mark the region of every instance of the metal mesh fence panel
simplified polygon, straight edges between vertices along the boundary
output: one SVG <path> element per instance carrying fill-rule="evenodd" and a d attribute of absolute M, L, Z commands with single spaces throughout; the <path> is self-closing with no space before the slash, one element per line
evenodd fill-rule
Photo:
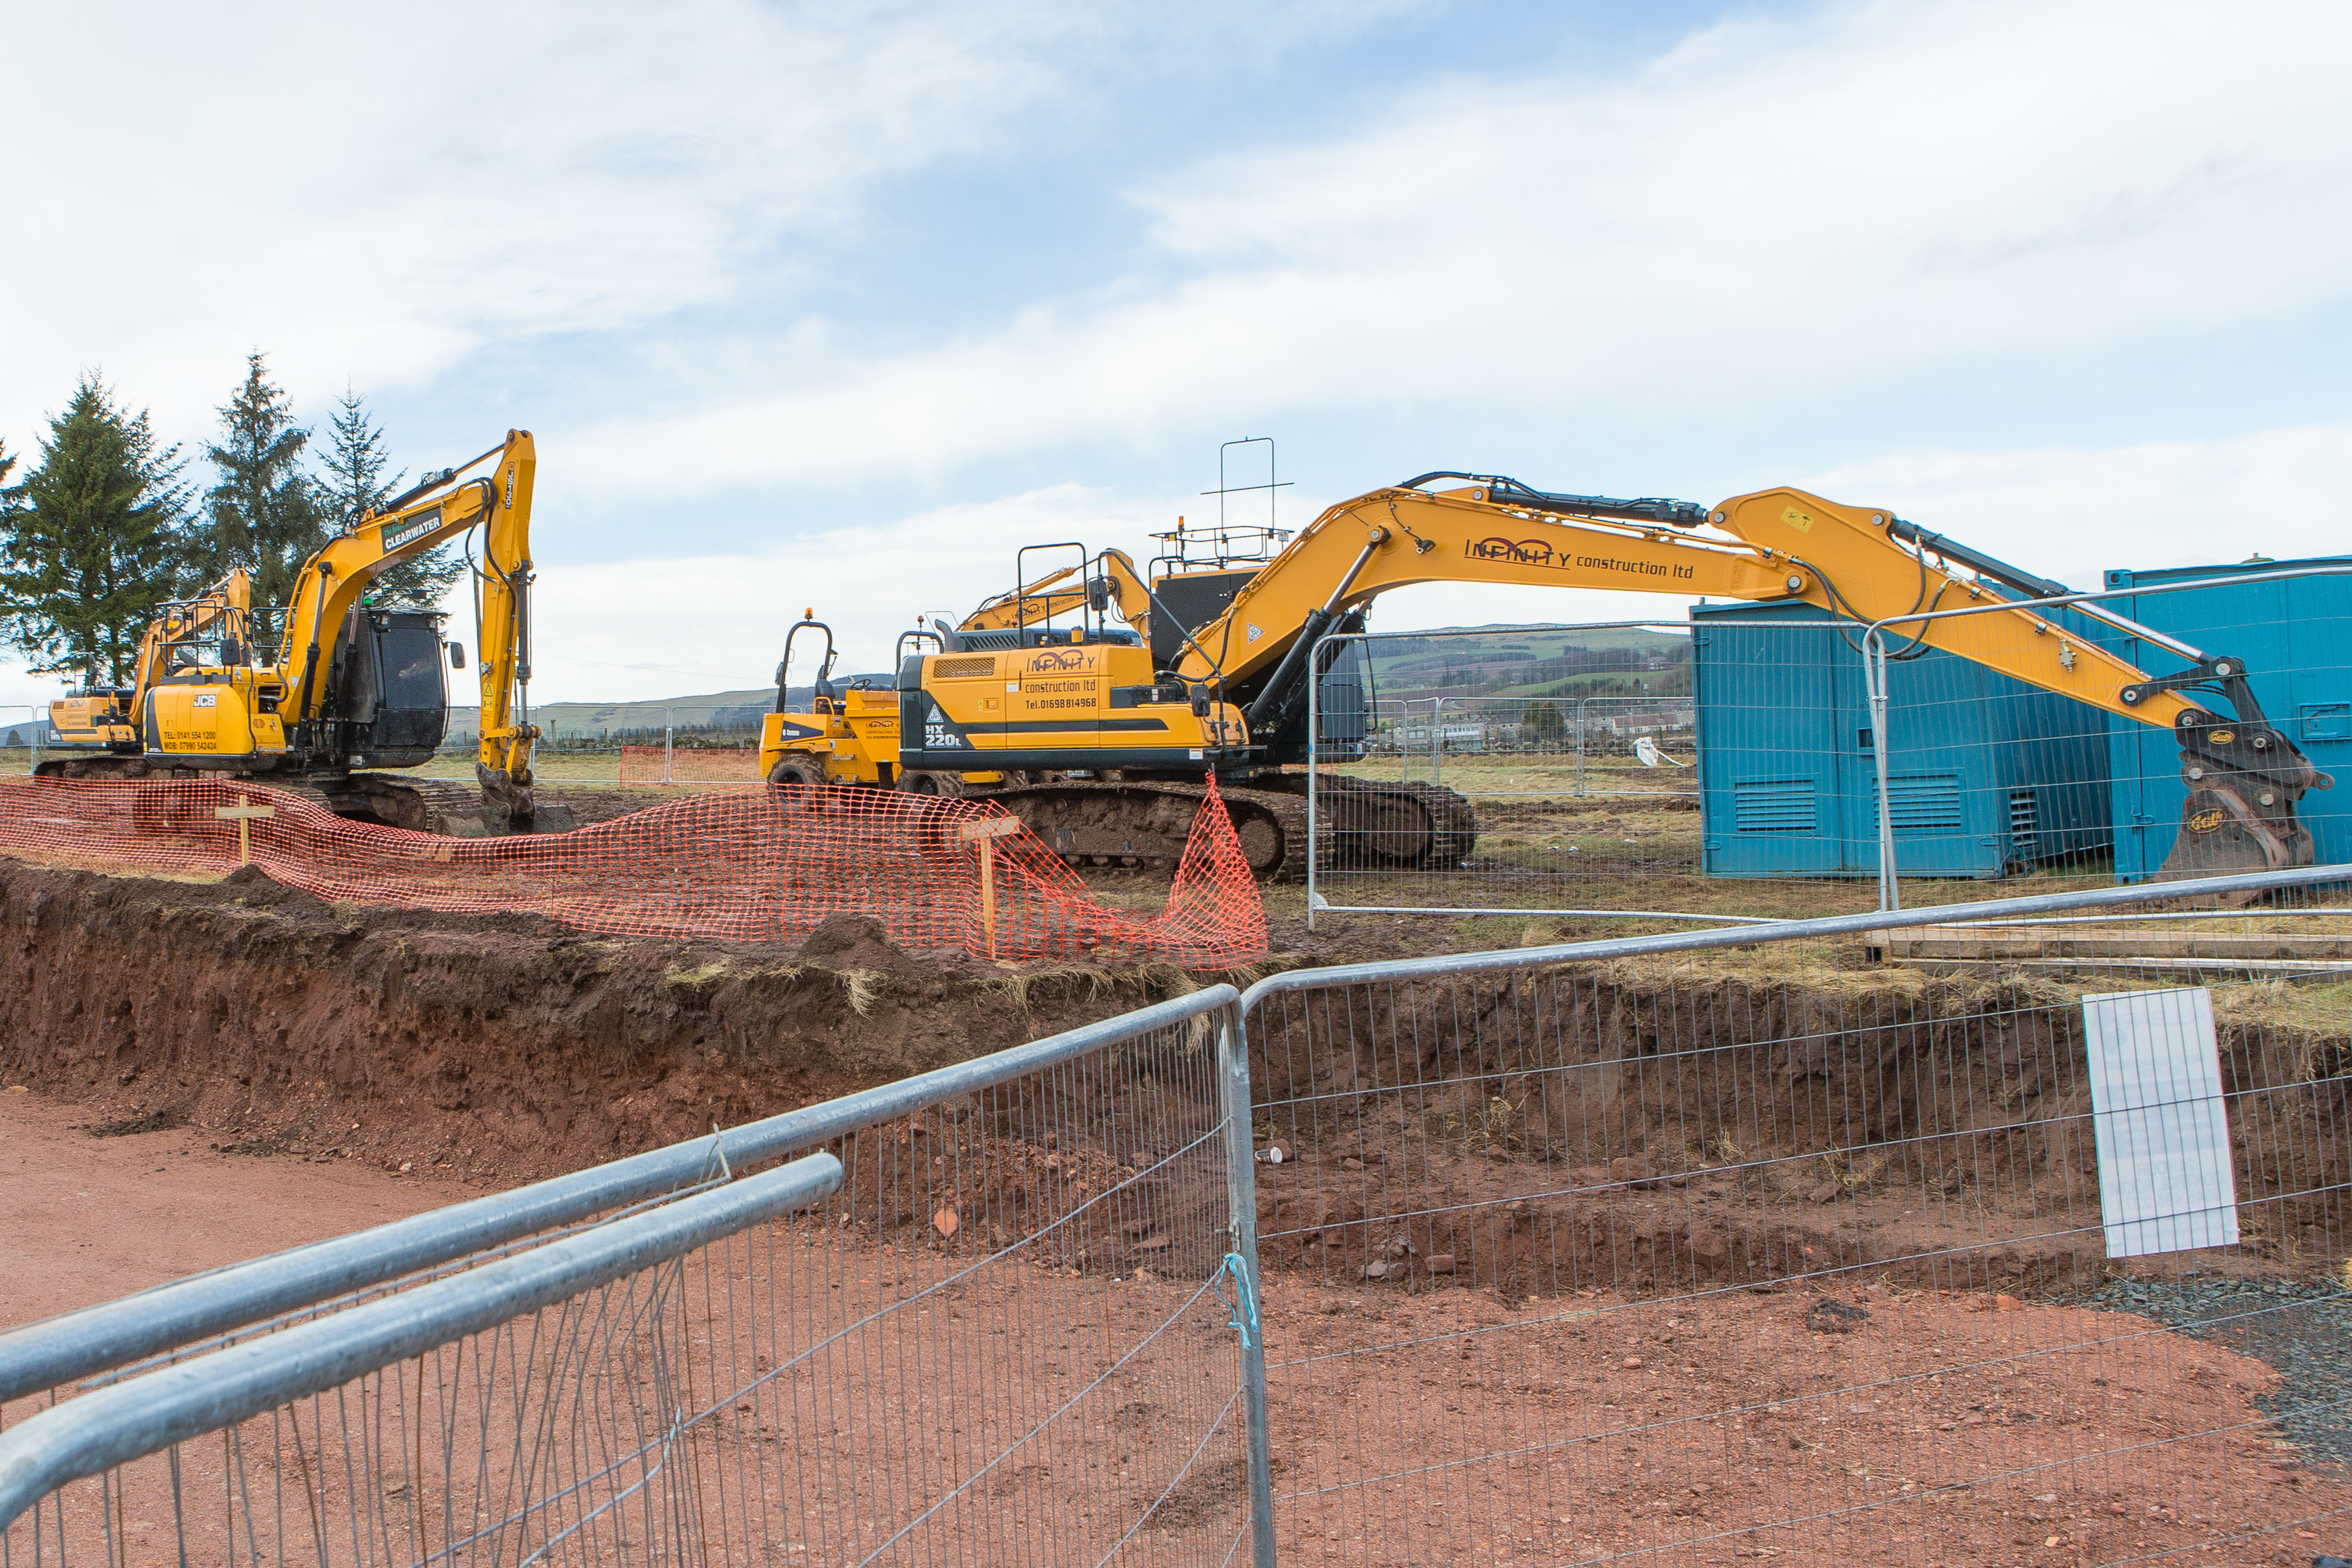
<path fill-rule="evenodd" d="M 1685 626 L 1497 627 L 1475 632 L 1330 637 L 1314 730 L 1319 858 L 1309 900 L 1315 910 L 1643 915 L 1723 921 L 1963 901 L 1996 881 L 2034 891 L 2352 859 L 2352 809 L 2326 787 L 2352 761 L 2352 565 L 2307 563 L 2243 568 L 2256 577 L 2159 574 L 2103 593 L 1988 618 L 1985 594 L 1875 630 L 1803 604 L 1700 605 Z M 2307 755 L 2316 782 L 2244 774 L 2184 752 L 2169 716 L 2184 701 L 2210 711 L 2209 734 Z M 1368 796 L 1363 786 L 1393 779 L 1421 792 L 1421 812 Z M 2110 652 L 2161 683 L 2127 704 Z M 2198 674 L 2198 651 L 2228 658 L 2243 683 Z M 2001 668 L 2042 670 L 2059 690 L 2002 674 Z M 2158 628 L 2137 633 L 2101 616 L 2140 617 Z M 1651 689 L 1601 694 L 1595 685 L 1630 681 Z"/>
<path fill-rule="evenodd" d="M 761 782 L 756 748 L 678 747 L 625 744 L 619 750 L 618 780 L 622 784 L 754 784 Z"/>
<path fill-rule="evenodd" d="M 1267 983 L 1249 998 L 1276 1526 L 1285 1562 L 2126 1562 L 2179 1554 L 2253 1563 L 2342 1542 L 2352 1500 L 2347 1210 L 2352 1002 L 2331 973 L 2285 979 L 2192 953 L 2116 965 L 2094 944 L 2034 969 L 1952 951 L 1916 963 L 1895 931 L 1797 934 L 1703 948 L 1587 942 L 1577 958 L 1389 967 Z M 2105 916 L 2189 912 L 2155 900 Z"/>
<path fill-rule="evenodd" d="M 1958 858 L 1980 857 L 2007 874 L 2137 881 L 2224 869 L 2338 861 L 2352 856 L 2352 808 L 2326 785 L 2250 776 L 2184 748 L 2165 710 L 2152 710 L 2147 722 L 1976 675 L 1980 667 L 1923 647 L 1921 637 L 1967 638 L 1996 656 L 2019 659 L 2055 641 L 2063 673 L 2092 680 L 2091 666 L 2065 658 L 2067 646 L 2111 651 L 2152 677 L 2197 676 L 2195 650 L 2232 661 L 2243 682 L 2207 678 L 2139 700 L 2151 710 L 2168 694 L 2206 711 L 2217 739 L 2241 730 L 2271 752 L 2303 752 L 2325 779 L 2352 758 L 2352 568 L 2305 565 L 2271 576 L 2179 579 L 2050 605 L 2026 625 L 1970 613 L 1888 624 L 1874 641 L 1883 644 L 1894 865 L 1905 879 L 1934 874 Z M 2144 636 L 2101 621 L 2099 611 L 2152 623 Z"/>
<path fill-rule="evenodd" d="M 1312 894 L 1328 909 L 1662 914 L 1730 921 L 1868 909 L 1876 901 L 1876 842 L 1859 816 L 1873 784 L 1859 626 L 1839 630 L 1800 606 L 1734 606 L 1677 624 L 1487 628 L 1475 633 L 1370 635 L 1325 640 L 1338 647 L 1316 704 L 1314 792 L 1320 851 Z M 1462 826 L 1451 837 L 1428 835 L 1419 815 L 1367 801 L 1362 785 L 1393 781 L 1426 792 Z M 1392 695 L 1408 679 L 1446 682 L 1426 698 Z M 1367 680 L 1379 696 L 1362 719 L 1352 695 Z"/>
<path fill-rule="evenodd" d="M 0 1531 L 0 1564 L 163 1562 L 1225 1563 L 1242 1547 L 1250 1515 L 1236 1305 L 1248 1298 L 1246 1268 L 1229 1263 L 1231 1154 L 1214 1026 L 1233 993 L 1217 992 L 778 1120 L 770 1148 L 817 1131 L 831 1184 L 784 1202 L 760 1193 L 811 1161 L 729 1179 L 679 1200 L 160 1370 L 16 1404 L 0 1437 L 0 1512 L 21 1499 L 30 1465 L 68 1466 Z M 562 1271 L 566 1254 L 602 1249 L 604 1271 L 576 1286 Z M 537 1299 L 512 1294 L 533 1269 L 560 1278 Z M 678 1238 L 667 1255 L 632 1235 L 666 1225 Z M 733 1205 L 697 1230 L 690 1210 Z"/>

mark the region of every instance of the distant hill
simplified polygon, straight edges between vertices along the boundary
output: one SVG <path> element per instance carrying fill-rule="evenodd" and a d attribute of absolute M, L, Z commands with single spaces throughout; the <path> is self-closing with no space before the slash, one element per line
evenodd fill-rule
<path fill-rule="evenodd" d="M 764 716 L 774 710 L 775 689 L 772 687 L 641 701 L 608 703 L 562 702 L 532 706 L 531 719 L 547 737 L 561 740 L 592 740 L 631 731 L 659 731 L 667 723 L 679 730 L 757 730 Z M 451 705 L 446 743 L 458 743 L 478 734 L 478 708 Z M 803 710 L 812 695 L 809 687 L 793 688 L 793 707 Z"/>
<path fill-rule="evenodd" d="M 1690 692 L 1690 637 L 1686 631 L 1643 627 L 1551 631 L 1507 625 L 1381 636 L 1370 644 L 1374 689 L 1380 698 L 1411 700 L 1440 696 L 1547 698 L 1615 695 L 1679 695 Z"/>
<path fill-rule="evenodd" d="M 1687 694 L 1690 690 L 1690 638 L 1686 632 L 1647 628 L 1549 631 L 1504 624 L 1381 636 L 1372 643 L 1375 692 L 1382 699 L 1419 700 L 1435 696 L 1544 697 Z M 629 702 L 560 702 L 533 707 L 531 719 L 552 739 L 577 742 L 658 733 L 667 722 L 680 731 L 754 732 L 774 705 L 773 687 Z M 446 743 L 463 743 L 478 732 L 475 707 L 451 707 Z M 791 706 L 803 711 L 811 698 L 808 687 L 793 688 Z M 866 677 L 887 683 L 888 674 Z"/>

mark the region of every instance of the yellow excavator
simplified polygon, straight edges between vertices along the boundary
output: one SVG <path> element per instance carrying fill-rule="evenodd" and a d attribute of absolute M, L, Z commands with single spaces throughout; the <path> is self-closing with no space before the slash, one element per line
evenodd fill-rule
<path fill-rule="evenodd" d="M 168 608 L 144 637 L 135 685 L 90 699 L 91 711 L 53 716 L 53 727 L 104 749 L 44 760 L 40 773 L 61 777 L 164 777 L 212 773 L 260 777 L 316 797 L 343 816 L 430 831 L 503 834 L 570 825 L 535 805 L 527 695 L 530 668 L 530 519 L 536 461 L 531 434 L 510 430 L 503 443 L 459 467 L 435 472 L 329 543 L 304 563 L 273 659 L 255 661 L 246 577 L 236 572 L 198 600 Z M 483 553 L 475 569 L 481 718 L 476 769 L 478 794 L 456 784 L 364 771 L 419 766 L 431 760 L 446 731 L 447 696 L 438 612 L 378 609 L 366 602 L 367 588 L 384 569 L 480 528 Z M 449 665 L 463 668 L 463 646 L 447 644 Z M 495 458 L 488 473 L 464 477 Z"/>
<path fill-rule="evenodd" d="M 246 626 L 250 605 L 249 578 L 239 567 L 194 599 L 167 604 L 143 633 L 129 687 L 107 687 L 93 678 L 82 688 L 49 704 L 49 721 L 57 745 L 70 750 L 135 752 L 138 743 L 137 714 L 142 710 L 144 693 L 161 681 L 170 667 L 195 662 L 204 645 L 220 643 L 228 625 Z M 232 662 L 243 662 L 246 652 L 238 647 Z"/>
<path fill-rule="evenodd" d="M 1309 652 L 1324 634 L 1361 629 L 1365 607 L 1381 592 L 1416 583 L 1461 582 L 1641 590 L 1751 601 L 1802 600 L 1857 623 L 1967 605 L 2001 605 L 2069 591 L 1877 510 L 1843 505 L 1790 488 L 1736 497 L 1717 506 L 1545 492 L 1501 477 L 1437 471 L 1334 505 L 1293 537 L 1267 541 L 1264 560 L 1189 557 L 1181 541 L 1145 578 L 1120 552 L 1107 551 L 989 601 L 957 628 L 935 622 L 936 652 L 900 652 L 895 754 L 855 735 L 831 742 L 864 747 L 859 781 L 905 788 L 983 787 L 1072 859 L 1164 862 L 1180 852 L 1203 773 L 1213 768 L 1252 866 L 1263 876 L 1301 872 L 1306 853 L 1303 791 Z M 1906 638 L 2117 715 L 2173 732 L 2190 792 L 2167 875 L 2309 865 L 2313 840 L 2294 808 L 2305 791 L 2332 784 L 2262 712 L 2235 657 L 2207 654 L 2086 604 L 2078 613 L 2178 653 L 2192 668 L 2152 677 L 2046 615 L 2018 607 L 1916 625 Z M 1469 852 L 1476 825 L 1461 796 L 1426 785 L 1367 784 L 1333 778 L 1334 854 L 1341 858 L 1450 865 Z M 762 761 L 847 783 L 852 773 L 776 731 Z M 1323 757 L 1346 742 L 1349 714 L 1326 711 Z M 1057 628 L 1049 616 L 1081 609 L 1096 619 Z M 2189 699 L 2216 692 L 2233 711 L 2224 717 Z"/>

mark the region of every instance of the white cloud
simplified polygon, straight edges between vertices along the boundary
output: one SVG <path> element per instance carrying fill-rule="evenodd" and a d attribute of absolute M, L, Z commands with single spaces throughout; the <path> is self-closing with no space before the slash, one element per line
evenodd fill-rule
<path fill-rule="evenodd" d="M 1145 513 L 1072 485 L 978 503 L 943 507 L 890 523 L 815 532 L 762 552 L 577 565 L 551 562 L 542 567 L 535 595 L 535 702 L 577 700 L 619 700 L 755 687 L 770 681 L 791 625 L 810 608 L 834 629 L 841 649 L 840 673 L 887 670 L 898 634 L 921 616 L 945 615 L 953 624 L 990 595 L 1012 587 L 1017 543 L 1081 538 L 1096 547 L 1140 540 L 1148 529 Z M 794 679 L 805 679 L 815 667 L 799 662 L 812 646 L 805 638 L 795 657 Z M 471 607 L 452 603 L 453 626 L 466 625 Z"/>
<path fill-rule="evenodd" d="M 748 0 L 695 0 L 657 7 L 541 3 L 502 5 L 38 7 L 11 17 L 9 90 L 0 96 L 0 144 L 8 148 L 13 237 L 0 268 L 0 340 L 8 343 L 0 428 L 26 433 L 83 367 L 102 366 L 170 429 L 206 424 L 245 352 L 260 345 L 305 407 L 354 378 L 373 388 L 425 382 L 487 345 L 552 331 L 613 330 L 791 284 L 793 266 L 772 253 L 781 238 L 848 223 L 871 181 L 940 159 L 987 151 L 1057 88 L 1045 47 L 1068 26 L 1045 7 L 765 5 Z"/>
<path fill-rule="evenodd" d="M 711 485 L 950 465 L 1070 438 L 1126 437 L 1226 412 L 1438 405 L 1573 413 L 1598 404 L 1649 409 L 1660 424 L 1783 404 L 1942 363 L 2033 355 L 2284 314 L 2343 297 L 2352 283 L 2352 100 L 2336 79 L 2352 49 L 2352 10 L 2323 4 L 2263 3 L 2219 10 L 2180 0 L 2000 0 L 2000 4 L 1842 5 L 1801 21 L 1733 23 L 1699 35 L 1623 81 L 1588 83 L 1570 74 L 1500 87 L 1465 78 L 1375 96 L 1367 131 L 1326 144 L 1219 159 L 1137 194 L 1174 283 L 1131 277 L 1088 297 L 1033 305 L 994 331 L 878 360 L 844 341 L 791 385 L 626 428 L 639 446 L 703 454 L 698 480 Z"/>
<path fill-rule="evenodd" d="M 791 623 L 811 606 L 840 638 L 843 672 L 887 669 L 896 637 L 921 613 L 959 616 L 1013 582 L 1014 548 L 1025 542 L 1073 539 L 1149 555 L 1148 534 L 1166 525 L 1172 505 L 1063 485 L 982 502 L 942 507 L 887 523 L 815 532 L 757 552 L 662 557 L 598 564 L 542 563 L 535 600 L 535 701 L 626 700 L 756 687 L 770 679 Z M 2104 570 L 2228 563 L 2257 551 L 2276 559 L 2344 553 L 2352 531 L 2345 479 L 2352 471 L 2352 423 L 2271 431 L 2223 441 L 2160 443 L 2104 449 L 1943 450 L 1887 454 L 1789 481 L 1848 504 L 1881 506 L 2035 573 L 2093 588 Z M 1688 601 L 1674 595 L 1436 584 L 1399 590 L 1377 601 L 1372 626 L 1387 632 L 1463 625 L 1683 617 Z M 57 688 L 0 663 L 0 729 L 20 716 L 8 703 L 45 703 Z M 470 605 L 459 595 L 449 602 L 452 635 L 471 645 Z"/>
<path fill-rule="evenodd" d="M 2103 586 L 2103 573 L 2112 568 L 2151 569 L 2236 562 L 2256 552 L 2276 559 L 2343 554 L 2352 548 L 2352 503 L 2345 499 L 2352 470 L 2352 423 L 2274 430 L 2227 440 L 2155 443 L 2101 450 L 2047 448 L 1993 453 L 1928 451 L 1893 454 L 1849 464 L 1802 481 L 1802 488 L 1851 504 L 1889 507 L 1907 519 L 2023 567 L 2085 589 Z"/>

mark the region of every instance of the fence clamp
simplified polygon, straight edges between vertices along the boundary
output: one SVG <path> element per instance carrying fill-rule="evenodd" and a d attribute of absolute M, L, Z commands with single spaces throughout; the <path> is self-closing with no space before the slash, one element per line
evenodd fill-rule
<path fill-rule="evenodd" d="M 1212 1276 L 1211 1287 L 1232 1314 L 1228 1325 L 1240 1334 L 1242 1350 L 1253 1349 L 1260 1331 L 1259 1309 L 1249 1267 L 1242 1256 L 1236 1252 L 1226 1255 L 1219 1270 Z M 1229 1299 L 1219 1281 L 1229 1274 L 1234 1282 L 1234 1295 Z"/>

